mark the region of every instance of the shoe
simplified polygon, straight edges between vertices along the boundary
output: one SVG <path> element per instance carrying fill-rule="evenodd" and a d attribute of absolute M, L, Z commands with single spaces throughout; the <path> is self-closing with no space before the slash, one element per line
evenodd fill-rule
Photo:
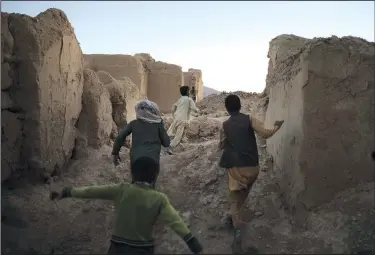
<path fill-rule="evenodd" d="M 242 243 L 242 237 L 241 230 L 239 229 L 235 229 L 234 234 L 234 239 L 232 245 L 232 254 L 243 254 Z"/>

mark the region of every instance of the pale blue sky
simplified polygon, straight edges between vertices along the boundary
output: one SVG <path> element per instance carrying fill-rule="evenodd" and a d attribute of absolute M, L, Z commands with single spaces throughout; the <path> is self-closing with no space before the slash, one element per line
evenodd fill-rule
<path fill-rule="evenodd" d="M 180 65 L 183 69 L 194 68 L 203 70 L 204 85 L 220 90 L 232 91 L 237 90 L 261 92 L 264 88 L 268 62 L 267 55 L 269 40 L 281 34 L 293 34 L 309 38 L 318 37 L 327 37 L 333 35 L 342 36 L 351 35 L 374 41 L 374 2 L 235 2 L 119 2 L 89 2 L 71 2 L 67 1 L 55 2 L 38 2 L 2 1 L 2 11 L 22 13 L 34 16 L 48 8 L 55 7 L 64 11 L 75 29 L 76 35 L 84 53 L 122 54 L 149 53 L 157 60 Z"/>

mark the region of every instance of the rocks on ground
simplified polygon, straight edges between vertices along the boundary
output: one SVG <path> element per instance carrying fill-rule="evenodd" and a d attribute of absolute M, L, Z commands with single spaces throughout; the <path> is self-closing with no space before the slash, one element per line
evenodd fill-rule
<path fill-rule="evenodd" d="M 163 80 L 163 72 L 171 76 L 176 84 L 182 79 L 181 67 L 154 61 L 150 55 L 138 54 L 133 57 L 84 57 L 68 20 L 61 10 L 50 9 L 33 18 L 24 15 L 2 13 L 2 100 L 2 181 L 7 180 L 2 186 L 2 232 L 2 254 L 29 254 L 106 253 L 113 223 L 113 207 L 110 202 L 72 199 L 54 203 L 49 200 L 49 191 L 67 186 L 101 185 L 129 181 L 129 150 L 125 148 L 121 151 L 122 163 L 116 167 L 111 164 L 111 138 L 117 129 L 133 118 L 132 111 L 136 100 L 143 97 L 142 90 L 146 77 L 159 89 Z M 367 250 L 374 251 L 374 203 L 373 166 L 368 155 L 373 149 L 372 129 L 373 125 L 372 97 L 374 88 L 374 44 L 354 37 L 306 39 L 290 35 L 282 35 L 271 41 L 269 55 L 270 61 L 266 89 L 262 94 L 234 92 L 240 96 L 243 105 L 242 112 L 254 114 L 269 125 L 279 118 L 286 120 L 282 129 L 259 148 L 261 172 L 248 198 L 245 212 L 247 223 L 245 247 L 255 246 L 263 253 L 347 253 Z M 203 113 L 191 121 L 186 146 L 176 155 L 161 156 L 161 171 L 156 188 L 166 193 L 194 234 L 202 241 L 206 253 L 230 253 L 231 236 L 220 222 L 226 215 L 228 204 L 226 170 L 218 167 L 218 129 L 227 116 L 224 107 L 225 93 L 205 98 L 198 105 Z M 187 253 L 187 247 L 181 239 L 159 223 L 155 229 L 157 252 L 169 254 Z M 56 175 L 47 183 L 34 183 L 24 176 L 17 180 L 8 178 L 21 169 L 44 175 Z M 122 76 L 121 67 L 132 66 L 132 73 Z M 99 58 L 109 60 L 106 65 L 96 62 Z M 170 119 L 165 115 L 167 127 Z"/>

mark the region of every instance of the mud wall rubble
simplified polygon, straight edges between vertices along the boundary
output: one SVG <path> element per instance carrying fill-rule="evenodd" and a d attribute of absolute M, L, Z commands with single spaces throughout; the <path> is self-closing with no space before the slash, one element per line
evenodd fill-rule
<path fill-rule="evenodd" d="M 139 91 L 146 88 L 147 83 L 144 66 L 140 59 L 129 56 L 118 56 L 113 59 L 100 55 L 95 57 L 110 63 L 100 68 L 106 70 L 107 66 L 116 75 L 116 79 L 106 72 L 84 69 L 85 65 L 91 68 L 97 67 L 93 59 L 86 59 L 86 63 L 73 29 L 66 16 L 61 10 L 51 8 L 34 17 L 18 14 L 1 13 L 2 74 L 1 79 L 2 135 L 2 160 L 1 165 L 2 181 L 9 179 L 13 173 L 29 173 L 45 180 L 62 171 L 70 160 L 79 152 L 83 155 L 89 147 L 98 148 L 109 142 L 126 123 L 135 118 L 134 104 L 145 96 Z M 138 82 L 138 86 L 132 82 L 128 75 Z M 128 71 L 123 74 L 119 69 Z M 126 68 L 120 66 L 125 64 Z"/>
<path fill-rule="evenodd" d="M 100 148 L 107 140 L 108 142 L 112 131 L 112 106 L 109 93 L 94 71 L 87 69 L 85 69 L 83 73 L 84 77 L 84 84 L 82 100 L 82 109 L 77 126 L 80 133 L 77 140 L 81 150 L 90 146 L 94 148 Z"/>
<path fill-rule="evenodd" d="M 113 55 L 97 54 L 93 54 L 89 55 L 85 54 L 84 56 L 85 62 L 85 68 L 87 68 L 96 71 L 104 71 L 110 74 L 114 79 L 118 80 L 122 80 L 126 77 L 130 78 L 137 86 L 140 92 L 145 95 L 147 94 L 147 86 L 148 70 L 144 66 L 140 59 L 130 55 Z"/>
<path fill-rule="evenodd" d="M 183 72 L 180 66 L 159 61 L 155 61 L 149 53 L 138 53 L 133 56 L 129 55 L 112 55 L 98 54 L 84 55 L 86 68 L 96 71 L 104 71 L 110 74 L 115 80 L 120 80 L 127 76 L 134 84 L 136 84 L 142 95 L 144 95 L 149 99 L 157 103 L 162 111 L 167 113 L 170 112 L 173 104 L 180 97 L 179 87 L 185 85 L 190 87 L 195 86 L 197 91 L 197 102 L 203 98 L 203 89 L 202 72 L 197 69 L 189 69 L 188 72 Z"/>
<path fill-rule="evenodd" d="M 179 87 L 183 85 L 183 75 L 182 68 L 179 66 L 158 61 L 151 65 L 149 76 L 148 93 L 148 98 L 152 101 L 156 102 L 159 106 L 160 110 L 164 112 L 171 112 L 172 106 L 179 97 L 180 96 Z"/>
<path fill-rule="evenodd" d="M 370 182 L 374 180 L 373 163 L 367 153 L 373 150 L 374 140 L 374 78 L 375 74 L 374 51 L 374 44 L 359 38 L 351 37 L 344 37 L 316 38 L 311 40 L 291 35 L 281 35 L 271 40 L 268 54 L 269 60 L 269 69 L 266 88 L 264 93 L 266 125 L 271 126 L 275 120 L 285 119 L 284 127 L 273 137 L 267 140 L 267 149 L 273 157 L 275 169 L 275 173 L 280 181 L 280 189 L 290 210 L 301 212 L 306 211 L 330 200 L 338 192 L 346 188 L 355 186 L 364 182 Z"/>
<path fill-rule="evenodd" d="M 7 99 L 7 104 L 2 107 L 2 181 L 18 168 L 28 168 L 45 171 L 50 173 L 62 168 L 71 155 L 74 146 L 75 136 L 75 127 L 81 108 L 81 100 L 83 85 L 83 56 L 72 27 L 64 13 L 56 9 L 49 9 L 34 18 L 24 15 L 2 13 L 2 98 Z"/>
<path fill-rule="evenodd" d="M 194 88 L 196 92 L 196 101 L 199 101 L 203 99 L 203 88 L 202 71 L 197 69 L 193 69 L 191 68 L 187 70 L 189 71 L 183 73 L 184 77 L 184 84 L 185 86 L 189 86 L 190 89 Z"/>
<path fill-rule="evenodd" d="M 363 254 L 364 248 L 373 248 L 374 226 L 373 199 L 373 166 L 369 153 L 373 151 L 374 99 L 374 44 L 357 38 L 350 37 L 307 40 L 299 37 L 284 35 L 274 39 L 270 45 L 270 63 L 266 89 L 259 99 L 257 94 L 235 92 L 243 101 L 243 112 L 254 110 L 257 117 L 266 119 L 266 126 L 271 126 L 274 120 L 285 119 L 285 126 L 266 145 L 274 160 L 275 171 L 271 171 L 261 149 L 261 174 L 250 194 L 249 211 L 254 217 L 250 224 L 250 234 L 257 230 L 259 234 L 248 240 L 268 249 L 264 251 L 282 251 L 286 253 L 353 253 L 352 246 Z M 98 148 L 107 142 L 114 133 L 134 117 L 134 103 L 143 96 L 138 85 L 120 71 L 116 79 L 108 71 L 84 69 L 83 56 L 71 27 L 64 14 L 57 9 L 50 9 L 34 18 L 23 15 L 2 13 L 2 85 L 2 181 L 21 168 L 49 174 L 61 169 L 79 149 Z M 35 185 L 27 180 L 16 185 L 5 185 L 2 194 L 2 228 L 5 234 L 1 253 L 10 254 L 104 253 L 110 235 L 109 228 L 103 229 L 103 225 L 111 226 L 113 207 L 105 202 L 88 203 L 77 200 L 55 204 L 47 197 L 51 188 L 123 182 L 124 174 L 115 167 L 110 167 L 109 147 L 95 151 L 90 159 L 77 161 L 63 178 L 55 178 L 53 185 Z M 218 156 L 212 157 L 217 148 L 218 132 L 223 120 L 227 117 L 223 103 L 226 93 L 212 96 L 200 101 L 201 115 L 192 121 L 187 134 L 188 138 L 197 142 L 180 155 L 162 159 L 163 170 L 161 178 L 163 190 L 180 211 L 186 223 L 192 226 L 193 231 L 204 234 L 206 244 L 226 243 L 229 238 L 216 235 L 222 227 L 218 224 L 228 205 L 225 172 L 216 166 Z M 315 210 L 312 219 L 313 231 L 293 231 L 294 221 L 279 210 L 281 204 L 272 184 L 279 184 L 282 196 L 291 210 L 310 209 L 338 195 L 329 206 Z M 160 253 L 180 253 L 188 249 L 182 241 L 176 243 L 169 233 L 157 228 Z M 182 70 L 173 66 L 159 65 L 170 71 L 176 70 L 175 75 L 166 75 L 155 67 L 155 88 L 165 80 L 179 82 Z M 147 72 L 147 79 L 157 63 L 149 54 L 135 54 Z M 223 245 L 214 252 L 228 253 L 229 249 L 222 249 Z M 125 181 L 130 181 L 130 173 L 125 171 Z M 187 202 L 181 194 L 192 194 Z M 343 193 L 338 192 L 351 186 L 356 187 Z M 126 151 L 123 158 L 126 165 L 129 159 Z M 270 178 L 270 172 L 276 174 L 279 178 Z M 269 244 L 270 233 L 274 242 Z"/>

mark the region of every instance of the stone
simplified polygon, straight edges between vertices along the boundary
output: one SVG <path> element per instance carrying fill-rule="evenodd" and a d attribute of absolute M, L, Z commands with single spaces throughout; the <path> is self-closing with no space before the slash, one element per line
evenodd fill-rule
<path fill-rule="evenodd" d="M 193 216 L 191 211 L 186 211 L 188 212 L 184 212 L 182 215 L 184 221 L 187 226 L 190 227 L 192 222 L 192 216 Z"/>
<path fill-rule="evenodd" d="M 259 217 L 263 215 L 265 213 L 258 211 L 254 213 L 254 216 Z"/>

